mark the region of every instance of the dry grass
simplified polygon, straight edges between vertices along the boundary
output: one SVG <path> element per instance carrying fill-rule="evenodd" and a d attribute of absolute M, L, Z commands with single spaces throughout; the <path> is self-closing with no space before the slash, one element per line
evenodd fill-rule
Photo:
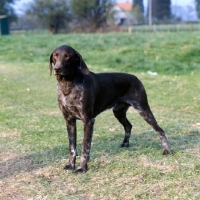
<path fill-rule="evenodd" d="M 19 137 L 20 136 L 18 132 L 17 131 L 15 132 L 4 132 L 0 133 L 0 138 L 12 138 Z"/>
<path fill-rule="evenodd" d="M 0 37 L 0 68 L 0 90 L 2 95 L 0 101 L 0 199 L 11 200 L 108 200 L 162 199 L 193 200 L 200 200 L 200 121 L 199 64 L 198 43 L 199 34 L 195 33 L 179 34 L 163 34 L 138 35 L 114 34 L 100 35 L 60 35 L 56 36 L 42 35 L 32 35 L 28 35 L 8 37 Z M 174 156 L 161 156 L 162 150 L 159 138 L 149 125 L 142 120 L 134 109 L 129 109 L 128 117 L 133 126 L 129 148 L 119 148 L 124 136 L 122 128 L 113 115 L 111 110 L 104 112 L 96 119 L 88 173 L 79 175 L 62 170 L 69 158 L 68 147 L 68 140 L 64 121 L 56 103 L 56 84 L 55 77 L 49 77 L 48 64 L 50 50 L 67 41 L 76 48 L 81 49 L 81 53 L 92 71 L 124 71 L 136 74 L 144 83 L 152 110 L 162 128 L 166 131 Z M 80 162 L 80 156 L 83 133 L 82 123 L 78 122 L 78 149 L 77 166 Z M 147 70 L 158 71 L 158 76 L 151 76 L 147 74 Z M 118 58 L 123 52 L 123 57 Z"/>

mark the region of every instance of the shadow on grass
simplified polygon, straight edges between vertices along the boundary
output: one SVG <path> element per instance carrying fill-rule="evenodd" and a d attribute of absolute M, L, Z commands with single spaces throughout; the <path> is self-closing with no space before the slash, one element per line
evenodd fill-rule
<path fill-rule="evenodd" d="M 107 134 L 104 138 L 95 138 L 91 151 L 91 162 L 99 157 L 103 155 L 107 155 L 111 157 L 124 151 L 134 152 L 137 156 L 142 155 L 159 154 L 161 155 L 162 151 L 162 147 L 159 139 L 155 132 L 149 131 L 144 133 L 131 136 L 130 147 L 128 148 L 120 148 L 120 142 L 122 142 L 123 135 L 116 134 L 114 135 Z M 69 157 L 69 154 L 67 145 L 62 145 L 54 148 L 41 151 L 23 156 L 17 157 L 1 162 L 0 163 L 0 179 L 7 178 L 17 175 L 21 173 L 31 172 L 38 169 L 51 165 L 56 162 L 61 162 L 59 161 Z M 200 140 L 198 131 L 192 131 L 185 135 L 171 135 L 169 141 L 172 149 L 175 154 L 178 152 L 194 148 Z M 81 144 L 78 144 L 78 151 L 80 152 L 81 148 Z M 65 167 L 62 165 L 59 167 Z"/>

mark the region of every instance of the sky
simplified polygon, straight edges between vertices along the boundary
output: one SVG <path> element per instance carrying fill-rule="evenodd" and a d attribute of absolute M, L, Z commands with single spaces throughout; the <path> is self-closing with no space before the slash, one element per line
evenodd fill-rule
<path fill-rule="evenodd" d="M 28 3 L 33 0 L 17 0 L 14 6 L 15 10 L 16 8 L 16 13 L 18 14 L 22 14 L 24 9 L 23 9 L 27 3 Z M 171 4 L 174 5 L 186 6 L 187 5 L 194 7 L 194 1 L 196 0 L 171 0 Z M 132 0 L 116 0 L 119 2 L 125 2 L 127 1 L 132 2 Z M 144 4 L 144 6 L 146 6 L 148 1 L 149 0 L 143 0 Z"/>

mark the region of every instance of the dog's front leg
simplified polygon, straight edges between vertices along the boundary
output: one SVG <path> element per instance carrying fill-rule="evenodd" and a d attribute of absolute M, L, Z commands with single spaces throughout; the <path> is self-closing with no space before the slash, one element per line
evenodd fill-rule
<path fill-rule="evenodd" d="M 93 127 L 95 120 L 93 119 L 89 119 L 85 121 L 84 122 L 84 136 L 83 140 L 82 149 L 81 162 L 79 167 L 77 168 L 76 173 L 86 172 L 87 170 L 87 162 L 89 161 L 90 151 L 92 139 L 93 131 Z"/>
<path fill-rule="evenodd" d="M 77 156 L 76 143 L 77 134 L 76 129 L 76 120 L 74 119 L 69 119 L 71 120 L 66 120 L 66 123 L 68 135 L 69 142 L 70 156 L 69 163 L 63 168 L 66 170 L 73 170 L 75 169 L 76 157 Z"/>

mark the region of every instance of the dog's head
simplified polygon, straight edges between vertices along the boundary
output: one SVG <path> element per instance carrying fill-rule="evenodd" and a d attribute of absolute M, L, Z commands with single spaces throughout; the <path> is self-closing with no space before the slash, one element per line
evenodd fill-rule
<path fill-rule="evenodd" d="M 89 74 L 89 70 L 88 70 L 87 66 L 83 60 L 81 55 L 71 47 L 66 45 L 62 45 L 64 46 L 60 46 L 55 49 L 50 56 L 49 68 L 50 70 L 50 76 L 52 73 L 53 69 L 52 62 L 54 65 L 54 75 L 70 76 L 70 75 L 74 74 L 79 66 L 81 70 L 84 74 Z"/>

